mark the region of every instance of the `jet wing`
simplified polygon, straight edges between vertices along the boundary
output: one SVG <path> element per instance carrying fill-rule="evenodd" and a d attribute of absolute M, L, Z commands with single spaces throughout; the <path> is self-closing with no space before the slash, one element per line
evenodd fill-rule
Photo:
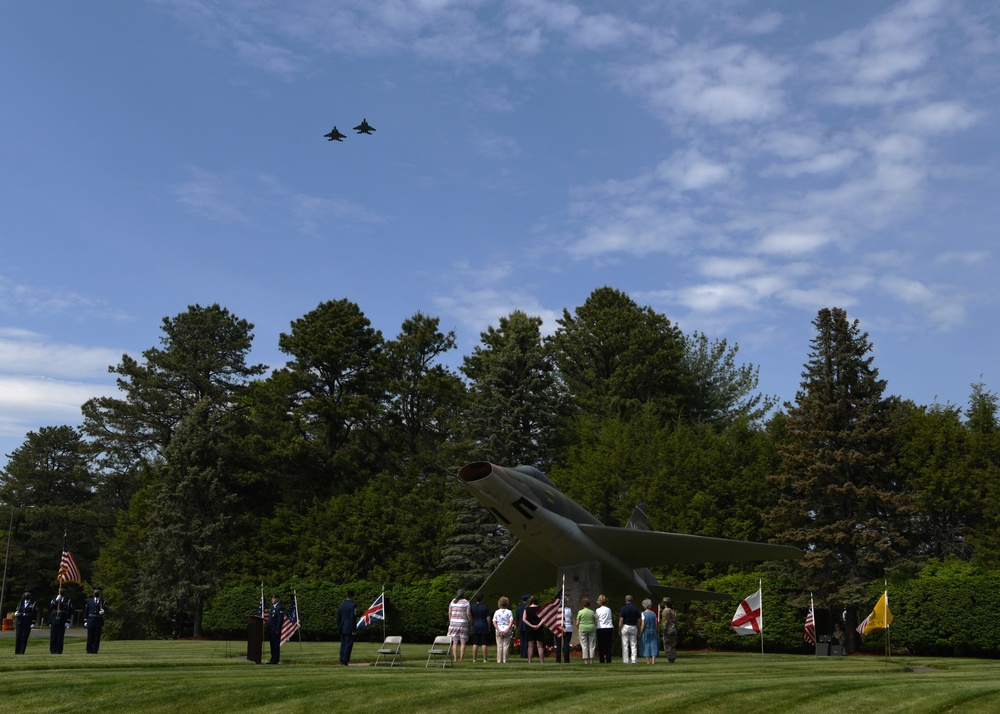
<path fill-rule="evenodd" d="M 758 561 L 801 558 L 803 554 L 801 550 L 792 546 L 777 545 L 717 538 L 586 524 L 579 524 L 580 530 L 598 544 L 633 568 L 638 568 L 676 564 L 698 564 L 712 562 Z"/>
<path fill-rule="evenodd" d="M 557 568 L 518 541 L 499 565 L 476 592 L 481 592 L 487 600 L 495 600 L 501 596 L 506 596 L 515 604 L 523 593 L 536 593 L 556 585 Z"/>

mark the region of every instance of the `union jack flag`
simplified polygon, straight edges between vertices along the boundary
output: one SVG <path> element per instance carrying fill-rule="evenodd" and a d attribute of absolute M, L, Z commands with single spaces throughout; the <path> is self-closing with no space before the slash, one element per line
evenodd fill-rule
<path fill-rule="evenodd" d="M 565 633 L 565 626 L 561 594 L 561 592 L 556 595 L 553 601 L 539 608 L 538 614 L 541 621 L 553 634 L 562 637 Z"/>
<path fill-rule="evenodd" d="M 370 624 L 375 621 L 379 621 L 384 620 L 384 591 L 365 612 L 364 612 L 357 622 L 356 629 L 359 629 Z"/>
<path fill-rule="evenodd" d="M 285 612 L 285 616 L 282 627 L 280 644 L 283 644 L 291 638 L 294 634 L 300 628 L 301 624 L 298 612 L 297 601 L 297 595 L 293 593 L 293 600 L 289 609 Z"/>
<path fill-rule="evenodd" d="M 80 572 L 73 556 L 69 552 L 64 539 L 63 550 L 57 576 L 58 581 L 62 584 L 71 582 L 73 583 L 82 584 L 82 580 Z"/>

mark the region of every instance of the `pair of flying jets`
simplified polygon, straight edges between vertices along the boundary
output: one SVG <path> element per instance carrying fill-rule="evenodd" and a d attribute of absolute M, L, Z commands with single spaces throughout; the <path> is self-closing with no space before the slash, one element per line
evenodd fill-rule
<path fill-rule="evenodd" d="M 376 130 L 364 118 L 361 123 L 353 128 L 357 134 L 366 134 L 370 135 Z M 329 141 L 341 141 L 347 137 L 334 126 L 331 132 L 324 135 Z"/>

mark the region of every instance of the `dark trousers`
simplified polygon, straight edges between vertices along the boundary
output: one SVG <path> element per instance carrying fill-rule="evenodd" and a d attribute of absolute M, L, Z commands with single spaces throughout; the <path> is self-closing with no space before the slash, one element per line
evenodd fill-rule
<path fill-rule="evenodd" d="M 555 637 L 555 650 L 557 663 L 570 663 L 570 648 L 572 636 L 571 632 L 561 637 Z"/>
<path fill-rule="evenodd" d="M 340 663 L 343 665 L 348 665 L 350 661 L 354 642 L 354 635 L 351 633 L 341 633 L 340 652 Z"/>
<path fill-rule="evenodd" d="M 87 633 L 86 653 L 98 654 L 103 624 L 103 618 L 93 618 L 88 622 Z"/>
<path fill-rule="evenodd" d="M 269 630 L 267 634 L 270 648 L 270 664 L 278 664 L 280 660 L 280 645 L 281 635 L 280 631 L 276 632 L 273 632 Z"/>
<path fill-rule="evenodd" d="M 520 649 L 519 653 L 521 658 L 528 658 L 528 647 L 527 630 L 519 630 L 519 635 Z"/>
<path fill-rule="evenodd" d="M 63 654 L 66 627 L 65 623 L 59 622 L 50 625 L 50 654 Z"/>
<path fill-rule="evenodd" d="M 613 634 L 615 628 L 600 628 L 596 630 L 597 638 L 597 649 L 600 663 L 611 663 Z"/>
<path fill-rule="evenodd" d="M 31 621 L 26 617 L 16 617 L 15 634 L 16 638 L 15 647 L 15 654 L 24 654 L 31 630 Z"/>

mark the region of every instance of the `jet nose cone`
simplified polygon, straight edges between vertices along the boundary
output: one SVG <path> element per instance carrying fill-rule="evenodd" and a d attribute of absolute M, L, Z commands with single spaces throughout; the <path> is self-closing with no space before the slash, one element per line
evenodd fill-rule
<path fill-rule="evenodd" d="M 493 465 L 488 462 L 473 462 L 462 467 L 458 474 L 458 478 L 465 483 L 471 483 L 487 477 L 493 472 Z"/>

